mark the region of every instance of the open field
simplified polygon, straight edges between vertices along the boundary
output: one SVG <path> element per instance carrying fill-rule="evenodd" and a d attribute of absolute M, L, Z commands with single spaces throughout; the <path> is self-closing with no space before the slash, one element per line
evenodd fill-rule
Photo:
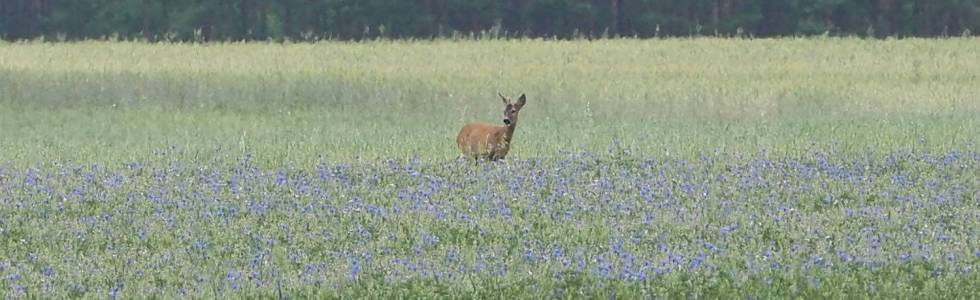
<path fill-rule="evenodd" d="M 250 151 L 261 163 L 284 160 L 309 164 L 320 158 L 339 159 L 418 156 L 422 160 L 446 160 L 456 155 L 453 139 L 458 128 L 469 119 L 499 122 L 498 90 L 508 95 L 529 94 L 513 155 L 516 159 L 556 155 L 562 150 L 604 150 L 616 139 L 650 153 L 664 150 L 694 156 L 700 151 L 727 150 L 754 151 L 762 147 L 780 153 L 835 142 L 844 148 L 861 150 L 906 148 L 922 138 L 934 150 L 964 147 L 978 134 L 980 103 L 980 39 L 873 41 L 846 39 L 758 40 L 683 40 L 568 42 L 510 41 L 447 42 L 403 42 L 295 44 L 151 45 L 134 43 L 6 44 L 0 47 L 0 121 L 6 161 L 75 160 L 83 162 L 146 159 L 153 150 L 178 144 L 198 156 L 210 156 L 213 149 Z"/>
<path fill-rule="evenodd" d="M 441 41 L 291 44 L 0 43 L 0 295 L 15 297 L 159 297 L 298 296 L 573 298 L 803 297 L 976 298 L 975 284 L 980 278 L 980 39 L 906 40 L 814 39 L 733 40 L 717 39 L 577 41 Z M 507 163 L 476 165 L 456 160 L 455 133 L 467 121 L 501 122 L 498 93 L 529 95 Z"/>

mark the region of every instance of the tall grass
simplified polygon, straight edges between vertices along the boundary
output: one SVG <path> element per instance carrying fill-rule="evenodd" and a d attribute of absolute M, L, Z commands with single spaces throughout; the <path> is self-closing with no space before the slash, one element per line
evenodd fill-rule
<path fill-rule="evenodd" d="M 979 136 L 980 132 L 980 44 L 978 39 L 919 40 L 801 39 L 756 40 L 678 39 L 578 41 L 504 40 L 286 44 L 153 44 L 110 42 L 0 44 L 0 297 L 7 298 L 618 298 L 977 298 L 976 284 L 980 278 Z M 458 160 L 453 136 L 466 120 L 498 121 L 502 109 L 496 93 L 529 95 L 508 161 L 484 165 Z"/>
<path fill-rule="evenodd" d="M 516 138 L 515 157 L 550 156 L 564 150 L 602 150 L 615 140 L 650 151 L 686 153 L 723 148 L 749 150 L 764 147 L 777 151 L 795 151 L 812 143 L 839 143 L 844 147 L 908 147 L 922 139 L 938 149 L 967 144 L 978 133 L 980 44 L 977 39 L 920 40 L 800 39 L 753 40 L 679 39 L 667 40 L 537 41 L 444 41 L 290 44 L 151 44 L 118 42 L 44 43 L 9 43 L 0 45 L 0 127 L 6 160 L 138 158 L 151 150 L 177 144 L 205 153 L 215 148 L 252 150 L 260 161 L 310 161 L 319 157 L 415 157 L 440 161 L 454 156 L 453 134 L 464 121 L 496 121 L 499 108 L 496 92 L 530 95 Z"/>

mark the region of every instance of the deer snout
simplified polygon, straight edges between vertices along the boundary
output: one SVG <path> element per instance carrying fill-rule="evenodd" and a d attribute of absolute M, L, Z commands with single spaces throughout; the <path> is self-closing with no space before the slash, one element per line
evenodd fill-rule
<path fill-rule="evenodd" d="M 505 125 L 509 125 L 511 124 L 511 120 L 506 118 L 504 119 L 503 120 L 503 121 Z"/>

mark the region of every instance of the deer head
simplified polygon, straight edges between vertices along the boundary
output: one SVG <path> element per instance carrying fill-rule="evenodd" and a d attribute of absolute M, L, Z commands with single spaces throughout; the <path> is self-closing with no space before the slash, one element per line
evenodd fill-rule
<path fill-rule="evenodd" d="M 499 93 L 498 93 L 505 105 L 503 117 L 503 121 L 505 125 L 510 126 L 516 125 L 518 118 L 519 113 L 522 108 L 526 102 L 526 96 L 523 94 L 520 95 L 517 103 L 512 103 L 511 98 L 506 97 Z"/>

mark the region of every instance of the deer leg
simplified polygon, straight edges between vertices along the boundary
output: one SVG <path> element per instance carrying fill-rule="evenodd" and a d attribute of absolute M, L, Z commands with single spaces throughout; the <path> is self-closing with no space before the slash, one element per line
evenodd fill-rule
<path fill-rule="evenodd" d="M 494 143 L 489 143 L 488 148 L 489 148 L 489 152 L 487 156 L 488 160 L 492 161 L 496 161 L 497 145 Z"/>

